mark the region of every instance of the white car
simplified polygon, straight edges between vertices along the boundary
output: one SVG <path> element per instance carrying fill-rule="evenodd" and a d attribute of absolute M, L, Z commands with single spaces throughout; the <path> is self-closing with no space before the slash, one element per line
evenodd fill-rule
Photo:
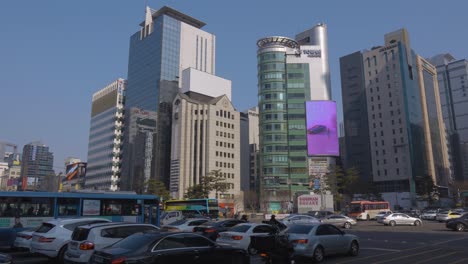
<path fill-rule="evenodd" d="M 34 231 L 21 231 L 16 234 L 16 238 L 14 242 L 14 247 L 17 248 L 22 249 L 26 249 L 29 251 L 30 251 L 33 234 Z"/>
<path fill-rule="evenodd" d="M 397 225 L 411 225 L 418 226 L 422 225 L 422 221 L 420 218 L 412 217 L 402 213 L 394 213 L 384 217 L 383 222 L 384 225 L 396 226 Z"/>
<path fill-rule="evenodd" d="M 293 224 L 308 224 L 319 223 L 322 221 L 312 216 L 306 215 L 290 215 L 280 220 L 282 223 L 288 227 Z"/>
<path fill-rule="evenodd" d="M 102 223 L 80 226 L 75 229 L 71 237 L 72 240 L 68 243 L 68 247 L 64 257 L 65 263 L 82 264 L 88 263 L 95 250 L 100 250 L 121 240 L 133 234 L 155 231 L 159 230 L 159 228 L 150 224 L 144 224 L 115 222 L 113 223 Z"/>
<path fill-rule="evenodd" d="M 188 232 L 192 232 L 194 227 L 202 224 L 211 220 L 204 218 L 191 218 L 189 219 L 185 219 L 176 221 L 168 225 L 163 225 L 161 228 L 170 232 L 178 232 L 183 231 Z"/>
<path fill-rule="evenodd" d="M 78 226 L 96 223 L 110 222 L 110 220 L 99 218 L 73 218 L 71 219 L 57 219 L 46 222 L 43 223 L 33 234 L 31 245 L 31 252 L 41 254 L 51 258 L 57 258 L 58 262 L 62 264 L 68 242 L 71 240 L 71 235 L 74 229 Z"/>
<path fill-rule="evenodd" d="M 276 233 L 278 232 L 278 229 L 270 225 L 266 224 L 246 223 L 242 223 L 244 224 L 239 224 L 231 228 L 229 231 L 221 232 L 217 238 L 216 243 L 222 246 L 229 246 L 243 249 L 252 254 L 256 254 L 256 250 L 250 247 L 250 237 L 253 235 L 260 235 Z"/>

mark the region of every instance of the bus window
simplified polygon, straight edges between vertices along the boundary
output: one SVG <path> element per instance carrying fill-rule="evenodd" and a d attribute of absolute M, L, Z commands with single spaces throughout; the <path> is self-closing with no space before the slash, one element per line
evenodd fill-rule
<path fill-rule="evenodd" d="M 79 199 L 75 198 L 58 198 L 57 204 L 58 208 L 58 215 L 61 216 L 77 216 L 77 209 L 79 205 Z"/>
<path fill-rule="evenodd" d="M 111 200 L 103 200 L 103 211 L 102 215 L 122 215 L 122 203 L 121 201 Z"/>

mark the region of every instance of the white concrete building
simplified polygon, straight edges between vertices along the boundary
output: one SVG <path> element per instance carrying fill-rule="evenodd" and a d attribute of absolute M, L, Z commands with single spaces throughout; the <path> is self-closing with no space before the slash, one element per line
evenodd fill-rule
<path fill-rule="evenodd" d="M 173 105 L 171 165 L 170 191 L 174 198 L 181 199 L 188 188 L 200 183 L 201 178 L 215 170 L 220 170 L 222 176 L 229 185 L 229 189 L 224 193 L 217 195 L 220 203 L 242 202 L 240 187 L 240 115 L 234 108 L 227 95 L 219 96 L 215 98 L 193 92 L 189 92 L 185 94 L 179 93 L 176 97 Z M 214 191 L 209 197 L 216 197 Z"/>

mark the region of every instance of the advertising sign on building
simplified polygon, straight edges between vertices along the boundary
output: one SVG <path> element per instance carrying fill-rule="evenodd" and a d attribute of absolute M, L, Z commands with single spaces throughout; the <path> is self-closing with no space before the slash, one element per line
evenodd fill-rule
<path fill-rule="evenodd" d="M 336 102 L 332 101 L 306 101 L 306 118 L 307 140 L 307 150 L 308 156 L 339 156 L 339 149 L 337 125 L 336 112 Z"/>
<path fill-rule="evenodd" d="M 93 216 L 100 215 L 100 200 L 83 200 L 83 216 Z"/>
<path fill-rule="evenodd" d="M 85 177 L 86 173 L 87 163 L 83 162 L 80 162 L 68 165 L 67 164 L 66 171 L 66 179 L 69 180 L 73 179 L 74 178 L 81 178 Z"/>

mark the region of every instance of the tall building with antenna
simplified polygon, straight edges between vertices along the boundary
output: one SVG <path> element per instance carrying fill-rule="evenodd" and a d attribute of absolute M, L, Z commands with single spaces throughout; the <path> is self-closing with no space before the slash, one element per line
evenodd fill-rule
<path fill-rule="evenodd" d="M 133 190 L 136 185 L 140 184 L 141 179 L 138 175 L 138 170 L 151 173 L 144 178 L 158 179 L 169 187 L 171 138 L 172 103 L 181 86 L 182 71 L 187 68 L 191 68 L 211 74 L 215 74 L 215 36 L 201 29 L 206 23 L 164 5 L 160 10 L 152 10 L 147 6 L 145 20 L 140 25 L 141 29 L 131 36 L 130 43 L 128 69 L 128 81 L 126 93 L 126 109 L 155 112 L 157 117 L 153 118 L 154 129 L 146 128 L 152 134 L 145 133 L 145 139 L 137 139 L 136 127 L 132 127 L 127 124 L 124 142 L 122 175 L 127 178 L 121 190 Z M 132 157 L 138 155 L 135 153 L 150 153 L 142 169 Z M 135 144 L 139 141 L 149 142 L 150 139 L 151 144 Z"/>

